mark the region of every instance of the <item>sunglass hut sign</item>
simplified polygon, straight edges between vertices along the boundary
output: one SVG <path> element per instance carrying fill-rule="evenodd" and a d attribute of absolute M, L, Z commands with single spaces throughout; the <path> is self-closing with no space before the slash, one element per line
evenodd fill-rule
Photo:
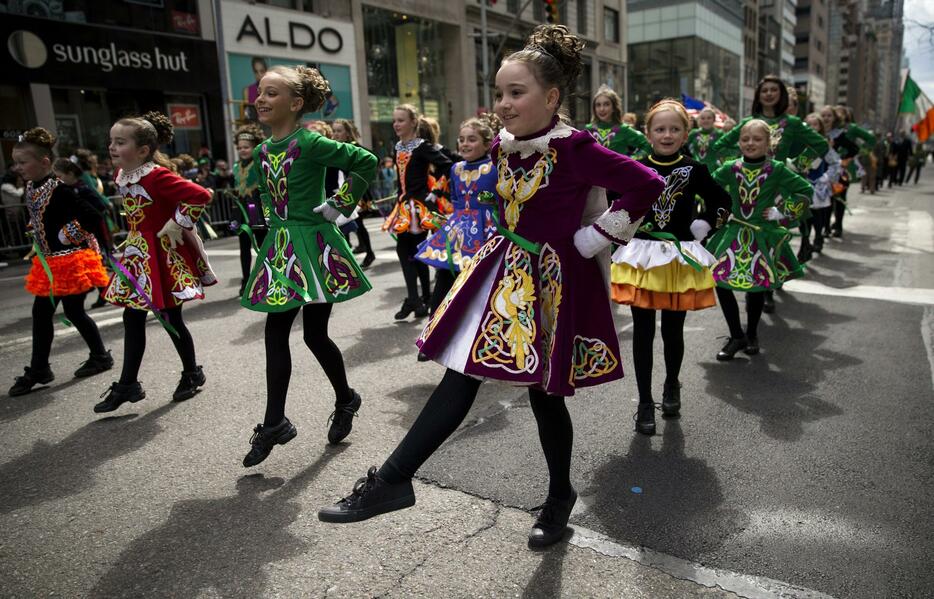
<path fill-rule="evenodd" d="M 113 42 L 106 46 L 100 47 L 81 45 L 72 45 L 57 43 L 51 46 L 56 62 L 79 65 L 94 65 L 102 71 L 107 73 L 112 72 L 116 68 L 139 69 L 188 73 L 190 58 L 184 51 L 175 53 L 162 50 L 157 46 L 153 48 L 152 52 L 120 49 Z"/>

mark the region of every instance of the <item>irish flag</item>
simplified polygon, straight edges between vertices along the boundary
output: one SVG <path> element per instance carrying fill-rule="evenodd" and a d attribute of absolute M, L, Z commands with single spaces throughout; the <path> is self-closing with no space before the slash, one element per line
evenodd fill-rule
<path fill-rule="evenodd" d="M 917 135 L 919 142 L 925 142 L 934 132 L 934 103 L 922 91 L 915 81 L 909 75 L 906 78 L 899 110 L 899 115 L 905 115 L 912 129 Z"/>

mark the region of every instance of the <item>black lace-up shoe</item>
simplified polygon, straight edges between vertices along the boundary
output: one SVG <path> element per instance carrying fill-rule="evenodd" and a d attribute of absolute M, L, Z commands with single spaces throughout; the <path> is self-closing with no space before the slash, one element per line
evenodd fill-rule
<path fill-rule="evenodd" d="M 113 411 L 120 407 L 123 403 L 129 402 L 134 403 L 144 399 L 146 395 L 139 382 L 124 385 L 114 382 L 109 389 L 100 396 L 103 400 L 95 405 L 93 409 L 94 413 L 104 413 Z"/>
<path fill-rule="evenodd" d="M 31 367 L 24 367 L 24 375 L 16 377 L 13 385 L 8 392 L 10 396 L 18 396 L 30 392 L 35 385 L 51 383 L 55 377 L 48 364 L 44 369 L 35 369 Z"/>
<path fill-rule="evenodd" d="M 273 428 L 259 423 L 255 428 L 250 440 L 251 449 L 243 460 L 244 467 L 253 467 L 266 459 L 275 445 L 284 445 L 297 436 L 297 429 L 285 416 L 282 421 Z"/>
<path fill-rule="evenodd" d="M 82 363 L 82 365 L 75 371 L 74 376 L 80 378 L 92 376 L 111 369 L 113 367 L 114 361 L 109 350 L 102 354 L 95 354 L 91 353 L 88 360 Z"/>
<path fill-rule="evenodd" d="M 549 546 L 561 540 L 564 536 L 570 515 L 578 496 L 576 492 L 572 487 L 570 498 L 560 499 L 548 496 L 534 525 L 529 533 L 528 544 L 529 548 L 541 548 Z"/>
<path fill-rule="evenodd" d="M 681 401 L 680 400 L 680 392 L 681 384 L 677 382 L 672 384 L 665 383 L 663 388 L 662 413 L 664 417 L 678 417 L 680 414 Z"/>
<path fill-rule="evenodd" d="M 199 388 L 207 382 L 201 366 L 197 366 L 195 370 L 191 371 L 183 371 L 179 382 L 173 394 L 173 401 L 178 402 L 184 401 L 191 398 L 199 392 Z"/>
<path fill-rule="evenodd" d="M 413 506 L 416 502 L 413 488 L 410 480 L 394 484 L 388 483 L 378 476 L 376 467 L 371 465 L 365 477 L 357 480 L 350 495 L 342 499 L 335 504 L 321 509 L 318 513 L 319 520 L 324 522 L 343 523 L 362 521 L 381 514 L 406 508 Z"/>
<path fill-rule="evenodd" d="M 394 319 L 398 321 L 406 319 L 416 308 L 416 301 L 413 301 L 406 297 L 401 306 L 399 311 L 394 315 Z"/>
<path fill-rule="evenodd" d="M 656 406 L 653 402 L 639 402 L 636 413 L 633 417 L 635 422 L 635 430 L 642 434 L 651 436 L 655 434 L 656 430 L 655 412 Z"/>
<path fill-rule="evenodd" d="M 726 345 L 719 351 L 716 357 L 717 361 L 728 361 L 732 360 L 737 352 L 747 347 L 748 343 L 747 339 L 745 337 L 737 339 L 730 338 Z"/>
<path fill-rule="evenodd" d="M 416 300 L 416 303 L 414 309 L 414 316 L 417 318 L 422 318 L 428 316 L 429 313 L 428 302 L 423 299 Z"/>
<path fill-rule="evenodd" d="M 748 338 L 747 346 L 742 350 L 748 355 L 755 355 L 760 353 L 760 348 L 759 343 L 757 337 L 753 337 L 749 336 Z"/>
<path fill-rule="evenodd" d="M 328 421 L 330 425 L 328 433 L 328 441 L 331 445 L 339 443 L 348 436 L 352 429 L 353 423 L 353 419 L 356 415 L 361 405 L 362 400 L 359 394 L 355 391 L 351 389 L 352 399 L 349 403 L 343 404 L 336 404 L 335 409 L 330 416 Z"/>

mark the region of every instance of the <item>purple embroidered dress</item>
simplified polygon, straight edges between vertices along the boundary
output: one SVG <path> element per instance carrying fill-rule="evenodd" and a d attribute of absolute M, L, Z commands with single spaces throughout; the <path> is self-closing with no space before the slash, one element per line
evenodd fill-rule
<path fill-rule="evenodd" d="M 518 139 L 502 130 L 490 149 L 498 171 L 498 232 L 486 242 L 460 275 L 416 342 L 424 354 L 447 367 L 471 376 L 502 380 L 519 385 L 534 386 L 554 395 L 571 396 L 578 387 L 595 385 L 622 378 L 618 343 L 609 303 L 605 275 L 598 260 L 581 257 L 572 238 L 595 203 L 601 203 L 604 210 L 593 226 L 608 241 L 623 243 L 632 237 L 646 212 L 664 187 L 664 180 L 641 164 L 601 146 L 589 133 L 558 123 L 532 136 Z M 594 184 L 621 194 L 608 210 L 602 194 L 590 193 Z"/>

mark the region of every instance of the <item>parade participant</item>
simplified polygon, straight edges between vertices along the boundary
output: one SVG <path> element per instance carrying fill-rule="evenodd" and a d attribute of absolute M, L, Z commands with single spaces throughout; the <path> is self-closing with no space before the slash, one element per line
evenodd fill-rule
<path fill-rule="evenodd" d="M 789 88 L 776 76 L 770 75 L 763 78 L 757 86 L 752 107 L 752 115 L 743 119 L 736 128 L 727 133 L 714 143 L 714 150 L 721 159 L 726 155 L 739 150 L 738 140 L 743 125 L 753 119 L 758 119 L 768 123 L 770 130 L 769 156 L 783 163 L 787 159 L 796 160 L 800 154 L 806 154 L 812 159 L 824 156 L 829 148 L 827 140 L 796 116 L 787 113 L 790 103 Z M 775 309 L 772 288 L 765 289 L 763 310 L 767 313 L 772 313 Z"/>
<path fill-rule="evenodd" d="M 267 313 L 265 332 L 267 401 L 264 420 L 254 428 L 250 450 L 242 462 L 246 468 L 263 462 L 276 444 L 285 444 L 297 435 L 297 429 L 284 414 L 292 367 L 289 339 L 292 324 L 301 310 L 305 342 L 331 383 L 336 397 L 334 410 L 329 419 L 328 442 L 337 444 L 351 432 L 353 419 L 361 405 L 361 396 L 349 387 L 342 354 L 327 332 L 333 303 L 351 300 L 372 289 L 335 223 L 342 216 L 350 216 L 375 175 L 376 156 L 353 144 L 335 142 L 301 125 L 302 115 L 320 110 L 330 89 L 328 81 L 313 67 L 271 67 L 261 80 L 256 105 L 260 122 L 271 129 L 272 136 L 254 149 L 254 168 L 259 171 L 259 189 L 270 228 L 241 301 L 244 308 Z M 328 168 L 338 169 L 347 175 L 337 192 L 325 198 L 325 175 Z"/>
<path fill-rule="evenodd" d="M 845 183 L 838 185 L 833 197 L 833 204 L 834 222 L 831 235 L 838 238 L 842 237 L 843 227 L 843 218 L 845 213 L 848 189 L 850 184 L 860 180 L 865 173 L 858 159 L 864 148 L 868 151 L 874 148 L 876 141 L 875 136 L 867 130 L 855 124 L 850 109 L 844 106 L 824 106 L 821 110 L 820 117 L 824 125 L 833 148 L 839 156 L 847 175 L 844 179 Z"/>
<path fill-rule="evenodd" d="M 85 183 L 87 179 L 83 177 L 84 172 L 77 162 L 67 158 L 57 158 L 53 164 L 53 173 L 63 184 L 72 189 L 81 201 L 85 202 L 93 208 L 97 214 L 98 218 L 90 232 L 95 238 L 102 253 L 109 253 L 113 246 L 113 240 L 106 223 L 107 206 L 101 202 L 100 196 Z M 102 294 L 106 287 L 105 285 L 100 288 Z"/>
<path fill-rule="evenodd" d="M 730 197 L 712 178 L 706 166 L 682 154 L 681 149 L 688 137 L 690 119 L 682 104 L 676 100 L 666 99 L 655 104 L 645 116 L 647 134 L 653 153 L 639 162 L 666 178 L 666 186 L 654 203 L 635 237 L 613 254 L 611 289 L 613 301 L 631 306 L 633 325 L 633 361 L 639 394 L 639 404 L 634 418 L 637 432 L 649 435 L 655 434 L 655 406 L 652 395 L 652 376 L 656 310 L 660 310 L 666 375 L 662 396 L 662 415 L 674 417 L 679 414 L 681 404 L 679 374 L 684 352 L 683 328 L 687 311 L 704 309 L 716 305 L 713 278 L 709 269 L 717 260 L 700 243 L 717 223 L 718 214 L 730 211 Z M 704 210 L 695 216 L 695 195 L 703 199 Z"/>
<path fill-rule="evenodd" d="M 82 169 L 80 178 L 84 185 L 96 195 L 91 204 L 102 214 L 105 221 L 106 229 L 98 238 L 103 252 L 110 252 L 112 248 L 112 240 L 113 234 L 119 232 L 119 227 L 114 223 L 113 215 L 115 214 L 113 204 L 105 193 L 104 185 L 99 173 L 100 163 L 96 154 L 89 149 L 79 148 L 71 159 Z M 91 304 L 90 309 L 100 308 L 108 304 L 103 296 L 105 289 L 100 287 L 97 299 Z M 88 200 L 92 200 L 91 196 L 86 196 Z M 109 241 L 104 243 L 104 238 Z"/>
<path fill-rule="evenodd" d="M 577 496 L 570 480 L 573 429 L 564 398 L 581 387 L 605 383 L 622 377 L 617 342 L 602 269 L 592 257 L 612 244 L 627 242 L 665 183 L 656 174 L 628 158 L 600 146 L 588 132 L 574 130 L 559 119 L 559 109 L 573 91 L 582 68 L 581 50 L 585 44 L 561 25 L 541 25 L 532 32 L 525 47 L 507 57 L 496 75 L 496 111 L 504 126 L 490 151 L 498 170 L 498 234 L 487 241 L 458 279 L 418 340 L 422 351 L 449 369 L 399 446 L 379 470 L 374 465 L 346 499 L 319 511 L 319 519 L 331 522 L 357 521 L 415 504 L 411 479 L 422 464 L 461 423 L 472 404 L 483 379 L 495 379 L 527 387 L 550 477 L 548 496 L 527 540 L 531 547 L 542 547 L 560 541 Z M 621 197 L 606 211 L 603 196 L 593 186 L 615 190 Z M 595 224 L 581 226 L 586 207 L 594 203 L 599 209 Z"/>
<path fill-rule="evenodd" d="M 49 360 L 54 333 L 53 316 L 60 302 L 66 317 L 78 330 L 90 351 L 89 359 L 73 374 L 77 377 L 91 376 L 112 368 L 114 361 L 102 341 L 97 326 L 83 308 L 87 291 L 106 284 L 107 278 L 96 241 L 91 231 L 98 226 L 100 217 L 93 207 L 79 198 L 73 189 L 65 185 L 52 174 L 54 136 L 46 129 L 36 127 L 26 131 L 15 145 L 12 152 L 14 167 L 26 182 L 25 199 L 33 241 L 33 253 L 31 269 L 25 278 L 25 289 L 35 296 L 32 309 L 32 351 L 30 365 L 24 369 L 24 375 L 17 377 L 8 394 L 15 397 L 27 393 L 36 385 L 48 383 L 55 379 Z"/>
<path fill-rule="evenodd" d="M 124 361 L 119 381 L 114 382 L 93 411 L 100 413 L 113 411 L 126 402 L 138 402 L 146 396 L 138 377 L 146 346 L 146 320 L 149 312 L 155 313 L 167 330 L 182 363 L 182 373 L 173 395 L 173 401 L 184 401 L 194 396 L 206 380 L 202 368 L 197 363 L 193 339 L 182 318 L 182 304 L 187 301 L 204 298 L 204 288 L 217 282 L 194 226 L 213 193 L 177 175 L 167 157 L 159 150 L 159 146 L 171 142 L 174 132 L 169 118 L 160 112 L 149 112 L 141 116 L 119 119 L 110 130 L 110 154 L 117 171 L 115 178 L 129 227 L 121 259 L 113 262 L 114 274 L 105 293 L 105 300 L 123 308 L 124 340 Z"/>
<path fill-rule="evenodd" d="M 798 261 L 807 261 L 801 258 L 810 258 L 810 251 L 822 253 L 825 235 L 829 234 L 831 204 L 831 199 L 833 192 L 833 186 L 839 179 L 842 167 L 839 156 L 832 147 L 823 158 L 811 160 L 805 158 L 804 163 L 799 166 L 798 172 L 806 176 L 811 183 L 814 189 L 810 205 L 810 219 L 801 219 L 802 248 L 804 255 L 799 250 Z M 823 119 L 819 113 L 810 113 L 805 119 L 807 124 L 822 134 L 826 135 Z M 809 243 L 811 229 L 814 233 L 814 242 Z"/>
<path fill-rule="evenodd" d="M 719 167 L 719 159 L 712 150 L 712 146 L 722 134 L 715 127 L 716 113 L 710 108 L 704 108 L 697 114 L 698 128 L 691 130 L 687 140 L 687 153 L 695 160 L 706 166 L 711 174 Z"/>
<path fill-rule="evenodd" d="M 366 229 L 362 213 L 364 208 L 373 199 L 368 188 L 361 198 L 358 215 L 355 221 L 357 234 L 359 242 L 358 246 L 354 249 L 354 253 L 364 253 L 364 258 L 360 266 L 366 270 L 375 260 L 375 254 L 373 250 L 369 233 Z M 333 134 L 336 141 L 353 144 L 360 147 L 360 134 L 353 122 L 346 119 L 336 119 L 332 126 Z M 347 174 L 343 173 L 341 183 Z"/>
<path fill-rule="evenodd" d="M 625 112 L 622 117 L 622 122 L 627 125 L 636 129 L 638 120 L 636 114 L 632 112 Z"/>
<path fill-rule="evenodd" d="M 450 177 L 453 212 L 441 228 L 420 245 L 416 258 L 422 262 L 437 269 L 435 284 L 430 303 L 430 314 L 434 314 L 453 284 L 458 273 L 469 267 L 475 255 L 496 230 L 492 205 L 481 203 L 479 198 L 481 193 L 494 193 L 498 174 L 489 154 L 491 143 L 501 126 L 499 118 L 490 113 L 464 121 L 461 125 L 458 141 L 458 149 L 463 159 L 451 168 Z M 419 360 L 426 361 L 427 357 L 420 353 Z"/>
<path fill-rule="evenodd" d="M 430 298 L 430 273 L 426 264 L 416 260 L 419 245 L 426 239 L 429 231 L 435 228 L 433 213 L 437 210 L 437 201 L 429 186 L 429 167 L 433 165 L 437 172 L 447 173 L 453 162 L 437 149 L 433 141 L 418 137 L 420 115 L 413 105 L 403 104 L 396 107 L 393 113 L 393 128 L 399 139 L 395 147 L 398 188 L 397 200 L 382 229 L 396 235 L 396 250 L 405 279 L 407 295 L 400 309 L 393 318 L 404 321 L 413 311 L 416 317 L 425 317 L 429 312 L 424 298 Z M 417 292 L 421 283 L 422 295 Z"/>
<path fill-rule="evenodd" d="M 259 191 L 259 173 L 253 164 L 253 153 L 255 148 L 265 137 L 263 130 L 256 123 L 250 123 L 239 128 L 235 135 L 238 160 L 233 167 L 234 189 L 240 214 L 238 233 L 241 271 L 242 279 L 238 295 L 242 296 L 252 268 L 252 252 L 254 244 L 257 248 L 263 244 L 268 230 Z"/>
<path fill-rule="evenodd" d="M 744 157 L 723 164 L 714 174 L 715 181 L 730 193 L 732 200 L 731 213 L 725 223 L 711 238 L 706 247 L 718 258 L 712 270 L 717 287 L 717 297 L 730 330 L 730 339 L 717 355 L 719 361 L 730 361 L 740 349 L 749 355 L 759 354 L 758 324 L 763 311 L 764 291 L 780 288 L 784 281 L 801 275 L 803 271 L 788 243 L 792 235 L 782 225 L 791 224 L 805 214 L 813 190 L 810 184 L 785 166 L 783 162 L 768 157 L 772 129 L 768 122 L 752 118 L 740 127 L 739 146 Z M 734 291 L 744 292 L 746 296 L 747 328 L 743 331 Z"/>
<path fill-rule="evenodd" d="M 646 154 L 652 149 L 644 134 L 622 120 L 622 102 L 618 94 L 608 86 L 603 85 L 596 91 L 592 104 L 592 120 L 585 127 L 601 145 L 619 153 L 630 157 L 637 153 Z"/>

